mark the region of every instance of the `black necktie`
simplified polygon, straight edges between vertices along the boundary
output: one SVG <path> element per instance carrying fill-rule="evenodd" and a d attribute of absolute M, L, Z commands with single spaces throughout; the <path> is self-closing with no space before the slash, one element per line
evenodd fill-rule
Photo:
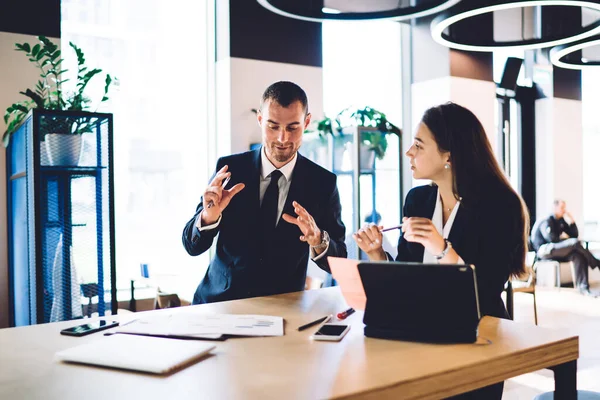
<path fill-rule="evenodd" d="M 278 215 L 279 191 L 278 182 L 282 174 L 279 170 L 275 170 L 270 174 L 271 178 L 269 185 L 263 197 L 261 208 L 261 224 L 262 222 L 264 236 L 268 236 L 275 228 Z"/>

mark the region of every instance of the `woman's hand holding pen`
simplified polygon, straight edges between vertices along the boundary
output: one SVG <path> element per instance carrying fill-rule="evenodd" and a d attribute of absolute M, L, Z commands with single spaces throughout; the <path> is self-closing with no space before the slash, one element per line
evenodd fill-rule
<path fill-rule="evenodd" d="M 408 242 L 414 242 L 422 244 L 429 253 L 436 255 L 442 253 L 446 245 L 443 237 L 439 233 L 431 220 L 426 218 L 416 217 L 412 217 L 408 218 L 404 217 L 402 226 L 403 236 Z"/>
<path fill-rule="evenodd" d="M 203 205 L 204 207 L 201 215 L 202 223 L 208 225 L 215 223 L 219 218 L 222 212 L 228 205 L 233 197 L 242 190 L 246 186 L 242 183 L 238 183 L 226 191 L 225 187 L 231 176 L 227 165 L 226 165 L 217 172 L 204 193 L 203 198 Z"/>
<path fill-rule="evenodd" d="M 383 226 L 378 226 L 374 224 L 370 224 L 365 226 L 355 233 L 354 232 L 353 237 L 360 249 L 368 256 L 370 260 L 387 260 L 387 257 L 382 247 L 382 242 L 383 236 L 382 232 Z"/>

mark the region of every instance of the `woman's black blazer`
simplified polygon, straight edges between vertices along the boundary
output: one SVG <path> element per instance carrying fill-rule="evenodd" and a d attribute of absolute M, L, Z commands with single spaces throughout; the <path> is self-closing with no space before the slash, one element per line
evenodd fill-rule
<path fill-rule="evenodd" d="M 452 226 L 448 239 L 459 256 L 467 263 L 475 265 L 481 314 L 504 318 L 508 318 L 506 308 L 501 298 L 501 294 L 509 277 L 511 266 L 522 264 L 523 240 L 523 224 L 520 199 L 512 192 L 504 188 L 486 190 L 476 201 L 462 201 Z M 438 188 L 434 184 L 413 188 L 407 195 L 404 207 L 404 217 L 422 217 L 431 219 L 435 209 Z M 420 244 L 406 241 L 403 236 L 399 239 L 397 261 L 423 262 L 424 247 Z M 427 283 L 421 282 L 426 291 Z"/>

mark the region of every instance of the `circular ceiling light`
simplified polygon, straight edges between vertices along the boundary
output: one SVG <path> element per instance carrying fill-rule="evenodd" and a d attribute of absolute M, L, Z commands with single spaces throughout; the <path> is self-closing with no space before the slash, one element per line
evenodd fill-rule
<path fill-rule="evenodd" d="M 256 0 L 261 6 L 272 12 L 287 17 L 312 22 L 337 21 L 355 21 L 378 20 L 403 21 L 430 15 L 443 11 L 459 3 L 462 0 L 433 0 L 420 5 L 397 8 L 389 10 L 369 12 L 332 12 L 327 9 L 311 10 L 307 9 L 300 13 L 296 11 L 287 11 L 278 5 L 274 5 L 274 0 Z"/>
<path fill-rule="evenodd" d="M 600 61 L 588 61 L 580 57 L 574 60 L 568 57 L 569 55 L 579 50 L 600 45 L 600 35 L 573 43 L 568 44 L 555 47 L 550 50 L 550 56 L 552 64 L 558 67 L 569 69 L 580 70 L 590 68 L 598 68 L 600 65 Z"/>
<path fill-rule="evenodd" d="M 489 5 L 474 9 L 470 9 L 465 5 L 459 5 L 454 10 L 450 10 L 435 18 L 431 24 L 431 33 L 434 40 L 438 43 L 457 50 L 489 52 L 499 49 L 529 50 L 561 45 L 585 39 L 600 33 L 600 21 L 581 28 L 576 34 L 568 37 L 554 36 L 538 39 L 528 39 L 516 41 L 502 41 L 504 42 L 474 40 L 473 42 L 459 41 L 453 41 L 444 31 L 453 24 L 469 18 L 491 12 L 518 8 L 538 6 L 569 6 L 592 9 L 600 11 L 600 3 L 588 0 L 505 0 L 498 4 Z"/>

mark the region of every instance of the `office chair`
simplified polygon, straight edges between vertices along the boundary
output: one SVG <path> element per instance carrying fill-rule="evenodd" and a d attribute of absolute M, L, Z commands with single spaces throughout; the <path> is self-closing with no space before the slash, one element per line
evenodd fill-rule
<path fill-rule="evenodd" d="M 513 293 L 527 293 L 532 294 L 533 298 L 534 318 L 535 324 L 538 325 L 536 293 L 535 289 L 536 283 L 536 273 L 535 269 L 536 253 L 533 251 L 529 251 L 526 256 L 527 280 L 511 279 L 508 280 L 505 286 L 505 290 L 507 294 L 507 310 L 512 321 L 514 318 L 514 302 Z"/>

